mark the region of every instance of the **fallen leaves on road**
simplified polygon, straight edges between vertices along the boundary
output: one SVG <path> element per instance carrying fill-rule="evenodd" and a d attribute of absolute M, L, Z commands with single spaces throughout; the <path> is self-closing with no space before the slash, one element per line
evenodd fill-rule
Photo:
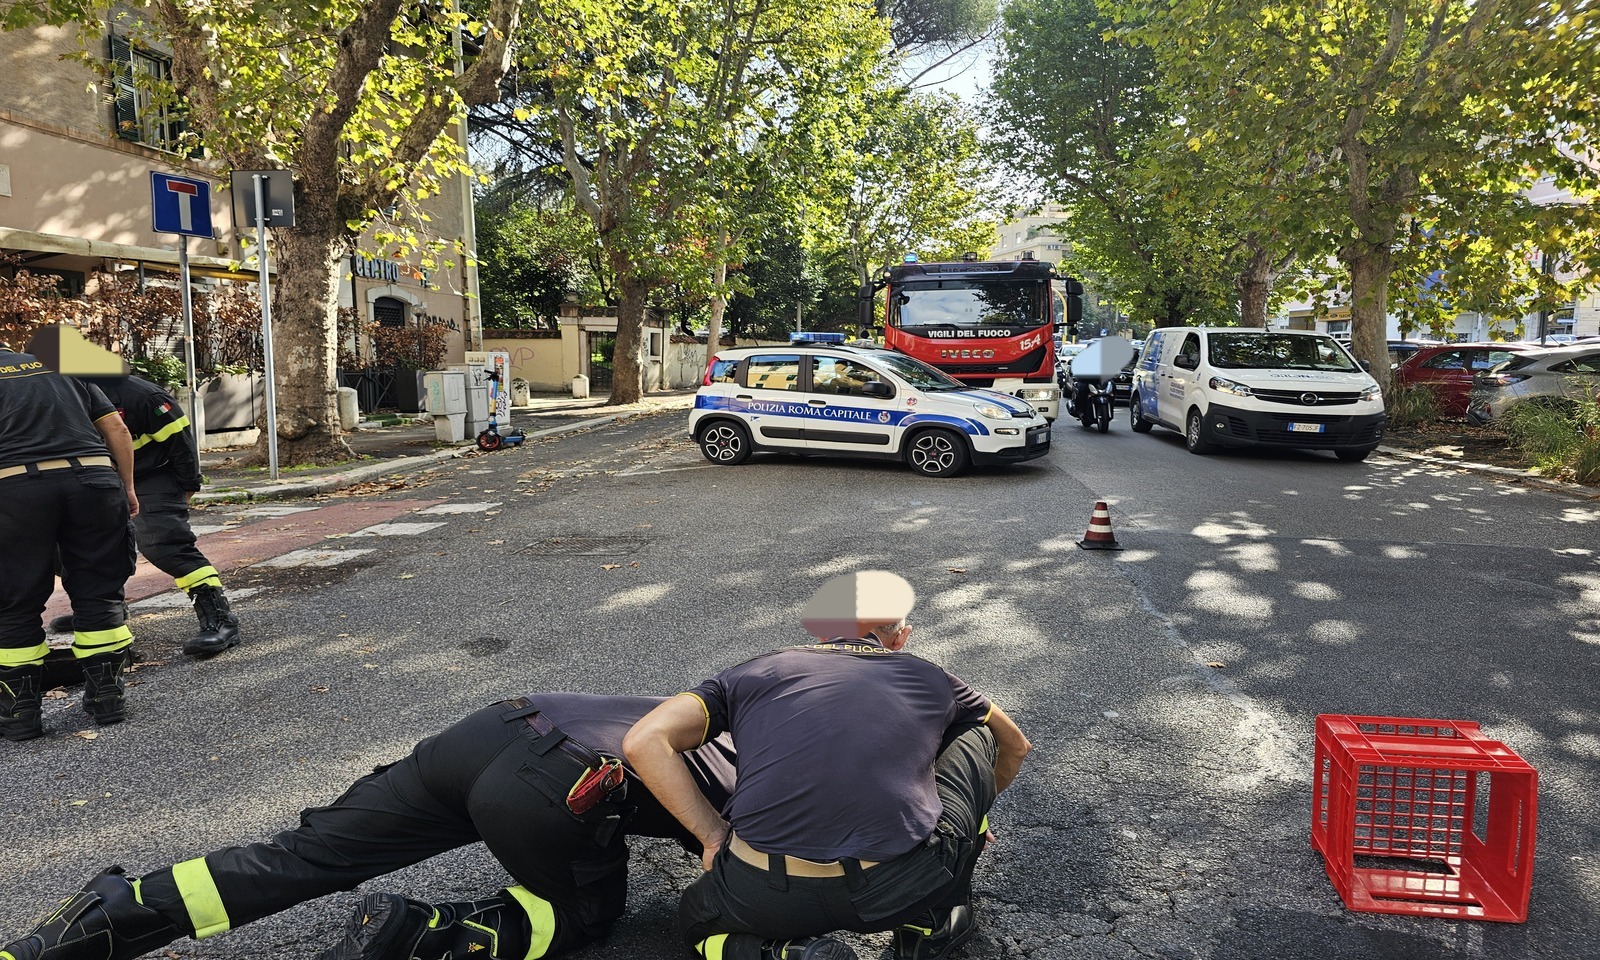
<path fill-rule="evenodd" d="M 966 568 L 948 568 L 948 572 L 955 574 L 965 574 L 968 572 Z"/>
<path fill-rule="evenodd" d="M 619 564 L 602 564 L 601 568 L 607 571 L 617 569 L 622 566 Z"/>
<path fill-rule="evenodd" d="M 1225 662 L 1215 661 L 1209 661 L 1207 664 L 1208 667 L 1216 669 L 1221 669 L 1226 667 Z"/>
<path fill-rule="evenodd" d="M 42 699 L 53 700 L 66 699 L 69 694 L 64 688 L 56 688 L 42 693 Z"/>
<path fill-rule="evenodd" d="M 503 539 L 494 539 L 486 542 L 490 545 L 501 545 L 507 542 Z"/>
<path fill-rule="evenodd" d="M 312 685 L 308 687 L 310 692 L 321 694 L 329 693 L 330 688 L 326 685 Z"/>
<path fill-rule="evenodd" d="M 415 578 L 415 574 L 406 573 L 408 574 L 401 574 L 396 578 L 402 580 L 407 580 Z"/>
<path fill-rule="evenodd" d="M 74 733 L 73 735 L 86 740 L 93 740 L 97 739 L 99 735 L 97 731 L 91 730 L 82 730 Z"/>

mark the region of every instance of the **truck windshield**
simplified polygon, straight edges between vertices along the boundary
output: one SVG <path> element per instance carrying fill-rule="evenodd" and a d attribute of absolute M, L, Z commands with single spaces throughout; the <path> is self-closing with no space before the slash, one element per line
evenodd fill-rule
<path fill-rule="evenodd" d="M 978 284 L 965 280 L 913 280 L 895 286 L 890 304 L 892 324 L 913 332 L 920 328 L 958 328 L 1000 327 L 1013 328 L 1017 334 L 1050 323 L 1052 305 L 1046 302 L 1047 286 L 1040 281 L 989 281 Z"/>
<path fill-rule="evenodd" d="M 1210 361 L 1213 367 L 1241 369 L 1292 369 L 1349 372 L 1358 372 L 1360 368 L 1334 340 L 1325 336 L 1241 332 L 1237 333 L 1212 333 L 1209 338 Z"/>
<path fill-rule="evenodd" d="M 885 353 L 873 354 L 873 360 L 885 367 L 911 386 L 924 390 L 934 390 L 951 389 L 961 390 L 970 389 L 967 385 L 920 361 L 904 355 Z"/>

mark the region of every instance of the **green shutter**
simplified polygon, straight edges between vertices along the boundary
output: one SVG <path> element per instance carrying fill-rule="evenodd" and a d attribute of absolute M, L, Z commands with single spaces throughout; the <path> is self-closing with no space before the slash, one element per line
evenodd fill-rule
<path fill-rule="evenodd" d="M 138 142 L 142 139 L 137 113 L 131 46 L 125 38 L 111 34 L 109 38 L 113 89 L 113 106 L 114 128 L 117 137 Z"/>

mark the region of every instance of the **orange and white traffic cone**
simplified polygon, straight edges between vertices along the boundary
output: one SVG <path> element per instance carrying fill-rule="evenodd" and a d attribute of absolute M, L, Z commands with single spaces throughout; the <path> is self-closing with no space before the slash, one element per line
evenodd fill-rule
<path fill-rule="evenodd" d="M 1078 542 L 1079 548 L 1093 550 L 1121 550 L 1121 546 L 1117 541 L 1112 530 L 1108 506 L 1105 501 L 1096 501 L 1090 524 L 1083 540 Z"/>

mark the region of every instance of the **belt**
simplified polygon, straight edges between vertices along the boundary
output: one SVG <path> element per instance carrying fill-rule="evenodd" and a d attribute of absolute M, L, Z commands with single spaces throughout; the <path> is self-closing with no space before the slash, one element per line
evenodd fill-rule
<path fill-rule="evenodd" d="M 0 480 L 21 474 L 93 466 L 112 467 L 114 461 L 108 456 L 90 456 L 84 457 L 49 460 L 9 467 L 0 468 Z"/>
<path fill-rule="evenodd" d="M 846 870 L 841 861 L 820 862 L 784 855 L 783 860 L 786 873 L 791 876 L 818 878 L 846 876 Z M 763 870 L 770 870 L 769 854 L 756 850 L 731 831 L 726 847 L 732 855 L 743 862 Z M 857 861 L 863 870 L 879 865 L 877 861 Z"/>
<path fill-rule="evenodd" d="M 558 750 L 583 764 L 588 769 L 598 768 L 606 762 L 606 758 L 562 732 L 551 719 L 539 712 L 519 713 L 532 707 L 527 699 L 520 697 L 507 701 L 514 709 L 506 719 L 522 719 L 534 733 L 536 742 L 552 737 L 558 738 L 550 749 Z"/>

